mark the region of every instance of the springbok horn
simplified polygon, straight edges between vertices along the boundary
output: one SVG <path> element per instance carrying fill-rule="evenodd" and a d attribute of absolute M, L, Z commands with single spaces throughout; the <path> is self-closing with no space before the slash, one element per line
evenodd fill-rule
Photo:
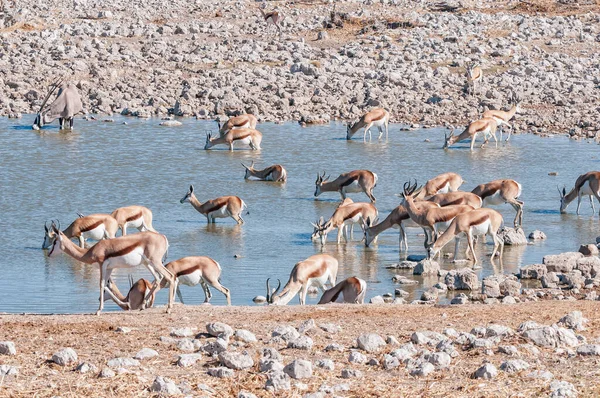
<path fill-rule="evenodd" d="M 269 285 L 270 278 L 267 278 L 266 283 L 267 292 L 266 297 L 267 303 L 271 303 L 271 296 L 270 283 Z"/>
<path fill-rule="evenodd" d="M 45 231 L 48 232 L 51 226 L 52 225 L 48 226 L 48 223 L 51 221 L 46 221 L 44 225 Z"/>
<path fill-rule="evenodd" d="M 281 286 L 281 282 L 279 278 L 278 281 L 278 285 L 273 294 L 274 297 L 279 291 Z"/>
<path fill-rule="evenodd" d="M 557 184 L 557 189 L 560 195 L 562 196 L 562 192 L 559 186 Z"/>
<path fill-rule="evenodd" d="M 79 218 L 83 218 L 85 216 L 81 213 L 79 212 L 75 213 L 77 214 Z"/>

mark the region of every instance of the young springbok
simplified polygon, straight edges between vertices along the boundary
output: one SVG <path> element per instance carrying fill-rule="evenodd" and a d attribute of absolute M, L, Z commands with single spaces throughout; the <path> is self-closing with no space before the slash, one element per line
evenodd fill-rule
<path fill-rule="evenodd" d="M 115 283 L 111 279 L 107 280 L 107 285 L 105 301 L 111 299 L 122 309 L 126 311 L 131 310 L 140 310 L 145 308 L 145 298 L 152 290 L 152 284 L 147 280 L 143 278 L 134 283 L 130 274 L 130 289 L 127 296 L 123 296 Z M 152 292 L 146 308 L 152 307 L 155 299 L 156 292 Z"/>
<path fill-rule="evenodd" d="M 317 254 L 297 263 L 291 271 L 289 281 L 279 293 L 279 288 L 269 295 L 269 303 L 275 305 L 285 305 L 291 301 L 296 294 L 300 292 L 299 297 L 300 305 L 304 305 L 306 300 L 307 291 L 310 286 L 315 285 L 322 290 L 325 290 L 324 286 L 329 281 L 330 285 L 335 287 L 338 269 L 338 260 L 327 254 Z"/>
<path fill-rule="evenodd" d="M 349 277 L 324 292 L 318 304 L 325 304 L 335 302 L 341 302 L 353 304 L 363 304 L 365 297 L 367 285 L 365 281 L 357 277 Z M 343 296 L 343 300 L 340 300 L 340 296 Z"/>
<path fill-rule="evenodd" d="M 371 139 L 371 135 L 370 128 L 374 126 L 378 128 L 379 132 L 379 138 L 380 140 L 383 134 L 383 130 L 385 127 L 386 139 L 388 138 L 388 127 L 390 116 L 389 112 L 382 108 L 376 108 L 366 113 L 356 122 L 347 126 L 347 134 L 346 139 L 349 140 L 362 128 L 364 128 L 363 140 L 365 141 L 367 133 L 369 134 L 369 139 Z"/>
<path fill-rule="evenodd" d="M 341 174 L 333 181 L 329 181 L 329 176 L 325 177 L 325 172 L 321 175 L 317 174 L 317 178 L 314 185 L 316 186 L 314 196 L 317 197 L 324 192 L 339 192 L 343 201 L 346 197 L 346 193 L 353 193 L 364 192 L 369 198 L 374 203 L 376 200 L 373 194 L 373 190 L 376 186 L 378 179 L 378 175 L 368 170 L 355 170 L 350 172 Z"/>
<path fill-rule="evenodd" d="M 321 244 L 325 245 L 328 233 L 336 228 L 338 229 L 337 238 L 337 243 L 340 244 L 342 235 L 348 243 L 348 234 L 345 228 L 354 224 L 358 224 L 362 227 L 366 226 L 370 227 L 370 221 L 365 220 L 374 220 L 378 217 L 378 212 L 376 208 L 373 204 L 369 203 L 358 202 L 341 205 L 338 207 L 328 221 L 325 223 L 322 217 L 317 223 L 311 223 L 314 228 L 313 237 L 320 236 Z"/>
<path fill-rule="evenodd" d="M 478 134 L 483 134 L 485 138 L 481 148 L 483 148 L 488 142 L 487 136 L 491 135 L 497 144 L 496 132 L 498 125 L 496 119 L 492 118 L 484 118 L 471 122 L 459 136 L 454 135 L 454 131 L 453 129 L 449 135 L 445 135 L 444 149 L 446 149 L 454 144 L 470 138 L 470 150 L 473 151 L 475 141 Z"/>
<path fill-rule="evenodd" d="M 210 200 L 206 202 L 202 203 L 195 197 L 193 185 L 190 185 L 189 191 L 186 194 L 180 201 L 180 203 L 189 202 L 197 211 L 206 216 L 207 222 L 214 223 L 216 218 L 222 218 L 231 217 L 239 224 L 245 223 L 241 216 L 242 212 L 247 206 L 243 200 L 236 196 L 225 196 Z"/>
<path fill-rule="evenodd" d="M 568 206 L 576 197 L 578 200 L 576 214 L 579 215 L 581 200 L 582 196 L 589 196 L 590 204 L 594 213 L 595 211 L 593 197 L 600 201 L 600 171 L 590 171 L 590 172 L 580 175 L 577 179 L 573 188 L 568 194 L 566 191 L 566 187 L 563 187 L 562 192 L 559 187 L 559 194 L 561 195 L 560 212 L 565 213 Z"/>
<path fill-rule="evenodd" d="M 90 239 L 98 241 L 105 239 L 114 238 L 118 229 L 118 222 L 110 214 L 93 214 L 86 216 L 81 215 L 70 224 L 62 233 L 69 239 L 78 238 L 80 248 L 85 248 L 85 240 Z M 48 249 L 56 238 L 54 231 L 46 222 L 44 226 L 45 234 L 42 249 Z"/>
<path fill-rule="evenodd" d="M 238 116 L 230 117 L 225 123 L 221 124 L 221 122 L 218 118 L 215 120 L 218 124 L 220 136 L 222 137 L 229 131 L 236 128 L 243 128 L 256 129 L 258 121 L 254 115 L 250 114 L 243 114 Z"/>
<path fill-rule="evenodd" d="M 511 179 L 505 179 L 503 180 L 495 180 L 488 183 L 479 185 L 471 191 L 472 193 L 477 195 L 482 198 L 484 206 L 497 205 L 508 203 L 515 209 L 516 213 L 514 224 L 515 230 L 522 227 L 523 210 L 524 202 L 519 200 L 522 190 L 521 184 Z"/>
<path fill-rule="evenodd" d="M 126 235 L 127 228 L 137 228 L 140 232 L 147 231 L 156 232 L 152 225 L 153 214 L 148 208 L 142 206 L 134 205 L 132 206 L 117 208 L 111 215 L 117 222 L 123 236 Z"/>
<path fill-rule="evenodd" d="M 209 132 L 206 137 L 206 141 L 204 149 L 207 150 L 216 145 L 224 144 L 229 146 L 230 151 L 233 151 L 233 146 L 234 142 L 239 142 L 243 144 L 249 145 L 252 150 L 261 150 L 262 135 L 258 130 L 247 128 L 237 128 L 230 130 L 222 136 L 212 138 L 212 136 Z"/>
<path fill-rule="evenodd" d="M 468 90 L 471 95 L 475 95 L 477 86 L 482 82 L 482 70 L 479 64 L 475 62 L 472 62 L 467 65 L 466 74 Z"/>
<path fill-rule="evenodd" d="M 286 182 L 287 178 L 287 172 L 284 167 L 278 164 L 270 166 L 262 170 L 258 170 L 254 168 L 254 161 L 252 161 L 251 165 L 247 166 L 242 163 L 242 166 L 246 169 L 244 179 L 250 179 L 250 176 L 262 181 Z"/>

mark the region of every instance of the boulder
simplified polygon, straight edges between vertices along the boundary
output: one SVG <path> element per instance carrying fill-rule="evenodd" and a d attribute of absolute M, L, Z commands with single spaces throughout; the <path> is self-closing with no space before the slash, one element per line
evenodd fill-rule
<path fill-rule="evenodd" d="M 541 283 L 543 288 L 558 288 L 558 284 L 560 283 L 560 279 L 557 273 L 553 272 L 550 272 L 545 275 L 543 275 L 541 279 Z"/>
<path fill-rule="evenodd" d="M 368 334 L 363 334 L 357 338 L 357 347 L 365 351 L 370 352 L 375 352 L 379 351 L 381 347 L 385 346 L 386 344 L 383 338 L 377 334 L 370 333 Z"/>
<path fill-rule="evenodd" d="M 425 259 L 419 262 L 418 262 L 416 266 L 413 270 L 413 275 L 437 275 L 440 269 L 439 263 L 432 260 Z"/>
<path fill-rule="evenodd" d="M 217 337 L 224 336 L 228 338 L 234 334 L 233 329 L 228 325 L 224 323 L 218 322 L 206 323 L 206 329 L 208 333 L 212 336 Z"/>
<path fill-rule="evenodd" d="M 502 227 L 498 233 L 498 237 L 503 240 L 505 245 L 511 245 L 516 246 L 523 245 L 527 245 L 528 241 L 526 237 L 522 228 L 516 229 L 508 227 Z"/>
<path fill-rule="evenodd" d="M 219 359 L 222 364 L 230 369 L 234 369 L 239 370 L 249 368 L 253 366 L 254 362 L 251 356 L 246 352 L 233 352 L 227 351 L 219 354 Z"/>
<path fill-rule="evenodd" d="M 542 264 L 531 264 L 520 268 L 519 275 L 519 279 L 534 279 L 539 280 L 548 273 L 546 265 Z"/>
<path fill-rule="evenodd" d="M 306 379 L 312 377 L 312 364 L 309 360 L 296 359 L 285 367 L 282 371 L 294 379 Z"/>
<path fill-rule="evenodd" d="M 76 352 L 71 348 L 64 348 L 53 354 L 51 361 L 61 366 L 66 366 L 75 362 L 76 362 L 78 358 Z"/>
<path fill-rule="evenodd" d="M 581 330 L 585 330 L 585 324 L 589 321 L 585 318 L 584 318 L 581 311 L 573 311 L 560 319 L 558 323 L 559 325 L 570 329 L 579 331 Z"/>
<path fill-rule="evenodd" d="M 518 281 L 517 277 L 513 275 L 508 275 L 501 274 L 497 275 L 494 275 L 484 278 L 482 282 L 482 294 L 484 294 L 488 297 L 495 298 L 502 296 L 518 296 L 520 293 L 521 285 Z"/>
<path fill-rule="evenodd" d="M 531 240 L 544 240 L 547 238 L 544 232 L 537 230 L 535 230 L 529 234 L 528 238 Z"/>
<path fill-rule="evenodd" d="M 160 393 L 158 394 L 162 396 L 167 395 L 174 395 L 181 394 L 181 391 L 174 382 L 167 378 L 163 378 L 162 376 L 155 377 L 155 379 L 150 389 L 153 392 Z"/>
<path fill-rule="evenodd" d="M 578 251 L 580 253 L 587 257 L 592 256 L 598 256 L 599 252 L 599 251 L 598 247 L 594 244 L 588 244 L 586 245 L 581 245 Z"/>
<path fill-rule="evenodd" d="M 479 286 L 477 274 L 473 270 L 469 268 L 464 268 L 462 269 L 449 271 L 445 277 L 444 282 L 448 287 L 449 290 L 476 290 Z"/>
<path fill-rule="evenodd" d="M 576 336 L 571 330 L 556 326 L 539 326 L 526 329 L 520 334 L 524 337 L 532 342 L 536 345 L 542 347 L 549 347 L 553 348 L 564 347 L 574 347 L 580 344 Z"/>
<path fill-rule="evenodd" d="M 585 257 L 577 259 L 575 269 L 580 271 L 585 278 L 595 278 L 600 275 L 600 258 L 593 256 Z"/>
<path fill-rule="evenodd" d="M 566 252 L 556 255 L 547 255 L 543 257 L 543 263 L 546 267 L 548 272 L 556 272 L 563 273 L 572 271 L 575 268 L 577 259 L 584 257 L 582 253 L 574 252 Z"/>

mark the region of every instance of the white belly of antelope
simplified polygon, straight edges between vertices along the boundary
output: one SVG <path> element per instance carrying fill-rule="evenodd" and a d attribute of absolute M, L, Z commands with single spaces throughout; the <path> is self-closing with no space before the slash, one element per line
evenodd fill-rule
<path fill-rule="evenodd" d="M 144 255 L 144 251 L 142 247 L 139 247 L 124 255 L 116 257 L 112 257 L 105 261 L 109 264 L 107 264 L 107 268 L 134 268 L 141 264 L 143 260 Z"/>
<path fill-rule="evenodd" d="M 241 125 L 233 126 L 232 129 L 249 128 L 251 123 L 247 122 Z"/>
<path fill-rule="evenodd" d="M 202 271 L 198 270 L 191 273 L 184 275 L 179 276 L 178 279 L 179 283 L 183 285 L 190 286 L 195 286 L 201 282 L 202 278 Z"/>
<path fill-rule="evenodd" d="M 485 235 L 489 231 L 490 225 L 490 220 L 487 220 L 482 223 L 478 225 L 475 225 L 471 226 L 471 232 L 473 236 Z"/>
<path fill-rule="evenodd" d="M 127 229 L 132 228 L 140 229 L 142 227 L 143 223 L 143 219 L 141 216 L 139 219 L 130 221 L 126 223 L 126 227 Z"/>
<path fill-rule="evenodd" d="M 499 205 L 505 203 L 505 201 L 500 194 L 499 190 L 492 195 L 485 198 L 484 203 L 487 205 Z"/>
<path fill-rule="evenodd" d="M 322 276 L 313 278 L 309 278 L 307 284 L 307 288 L 310 288 L 311 286 L 315 286 L 319 288 L 324 289 L 324 287 L 328 280 L 329 276 L 329 270 L 326 270 Z"/>
<path fill-rule="evenodd" d="M 84 239 L 90 239 L 98 241 L 103 239 L 105 235 L 105 228 L 104 224 L 102 224 L 97 227 L 91 230 L 85 232 L 81 232 Z"/>
<path fill-rule="evenodd" d="M 588 181 L 586 181 L 581 187 L 579 192 L 580 196 L 591 196 L 595 194 L 590 186 Z"/>
<path fill-rule="evenodd" d="M 362 188 L 360 186 L 357 179 L 350 184 L 341 188 L 346 193 L 357 193 L 362 192 Z"/>
<path fill-rule="evenodd" d="M 225 218 L 230 216 L 227 210 L 227 206 L 225 205 L 221 207 L 221 208 L 207 214 L 211 218 Z"/>
<path fill-rule="evenodd" d="M 440 233 L 445 231 L 449 226 L 451 223 L 453 219 L 450 220 L 445 222 L 440 222 L 435 224 L 438 232 Z"/>
<path fill-rule="evenodd" d="M 249 145 L 251 141 L 251 139 L 249 135 L 248 137 L 234 141 L 237 143 L 243 143 L 241 144 Z"/>
<path fill-rule="evenodd" d="M 447 183 L 445 185 L 436 192 L 436 194 L 441 193 L 448 193 L 450 190 L 450 185 L 451 184 Z"/>
<path fill-rule="evenodd" d="M 385 124 L 385 117 L 383 118 L 372 122 L 372 123 L 374 127 L 383 127 Z"/>

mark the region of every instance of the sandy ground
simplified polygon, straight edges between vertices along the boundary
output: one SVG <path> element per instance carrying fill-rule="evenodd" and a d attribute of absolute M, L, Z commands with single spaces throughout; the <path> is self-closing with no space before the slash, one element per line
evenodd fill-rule
<path fill-rule="evenodd" d="M 0 396 L 20 397 L 29 396 L 47 397 L 104 396 L 151 396 L 149 388 L 157 375 L 167 377 L 178 383 L 187 382 L 191 389 L 191 396 L 233 397 L 240 391 L 250 391 L 259 396 L 275 396 L 264 389 L 266 376 L 258 371 L 258 349 L 269 341 L 271 329 L 280 324 L 297 326 L 307 319 L 314 319 L 317 327 L 307 333 L 316 343 L 310 351 L 283 348 L 281 344 L 271 345 L 281 350 L 284 365 L 296 358 L 311 359 L 333 358 L 336 366 L 332 372 L 314 367 L 313 377 L 297 385 L 293 379 L 291 391 L 277 393 L 276 396 L 297 396 L 316 391 L 324 384 L 331 386 L 349 382 L 350 391 L 340 392 L 340 396 L 479 396 L 483 397 L 538 396 L 548 394 L 549 381 L 526 377 L 533 370 L 549 370 L 557 380 L 566 380 L 574 384 L 581 396 L 599 396 L 600 391 L 598 359 L 576 356 L 571 358 L 553 350 L 541 349 L 541 354 L 533 355 L 519 349 L 531 368 L 511 375 L 501 371 L 493 381 L 474 380 L 469 376 L 487 360 L 497 367 L 508 357 L 494 349 L 493 353 L 478 349 L 464 351 L 459 348 L 460 355 L 453 359 L 449 369 L 437 371 L 424 378 L 415 378 L 409 375 L 404 366 L 387 371 L 380 366 L 350 364 L 347 360 L 350 348 L 355 346 L 357 335 L 368 332 L 395 336 L 401 344 L 408 342 L 413 332 L 427 330 L 442 332 L 446 327 L 469 332 L 472 327 L 498 323 L 516 329 L 522 321 L 533 320 L 541 324 L 553 324 L 570 311 L 579 310 L 589 319 L 587 330 L 580 333 L 591 343 L 600 337 L 600 316 L 597 303 L 588 301 L 566 302 L 544 302 L 510 305 L 471 305 L 451 307 L 434 307 L 407 305 L 363 305 L 359 306 L 339 305 L 319 307 L 245 307 L 177 306 L 171 315 L 164 314 L 164 308 L 155 308 L 144 312 L 106 313 L 98 317 L 91 315 L 0 315 L 0 341 L 12 340 L 17 348 L 17 356 L 0 356 L 0 363 L 19 366 L 19 376 L 0 380 Z M 254 332 L 259 341 L 246 347 L 255 359 L 255 366 L 249 371 L 236 371 L 234 378 L 220 379 L 206 375 L 207 367 L 216 366 L 216 360 L 206 356 L 194 366 L 187 368 L 178 367 L 175 362 L 180 351 L 174 346 L 159 341 L 160 336 L 168 336 L 172 328 L 189 327 L 205 332 L 205 323 L 219 321 Z M 159 356 L 112 378 L 97 378 L 98 372 L 82 374 L 74 370 L 77 364 L 64 367 L 49 362 L 52 354 L 64 347 L 72 347 L 78 354 L 80 362 L 91 362 L 101 370 L 108 360 L 115 357 L 131 357 L 144 346 L 159 351 Z M 341 379 L 341 370 L 346 368 L 359 369 L 365 374 L 362 379 Z M 340 333 L 328 334 L 317 326 L 328 321 L 341 326 Z M 333 342 L 341 344 L 346 348 L 344 352 L 323 352 L 324 347 Z M 517 346 L 527 342 L 517 334 L 501 342 Z M 212 395 L 197 390 L 197 384 L 205 384 L 215 389 Z M 368 358 L 380 358 L 394 348 L 388 346 L 378 354 L 366 354 Z M 125 326 L 134 329 L 126 334 L 116 332 L 116 328 Z"/>

